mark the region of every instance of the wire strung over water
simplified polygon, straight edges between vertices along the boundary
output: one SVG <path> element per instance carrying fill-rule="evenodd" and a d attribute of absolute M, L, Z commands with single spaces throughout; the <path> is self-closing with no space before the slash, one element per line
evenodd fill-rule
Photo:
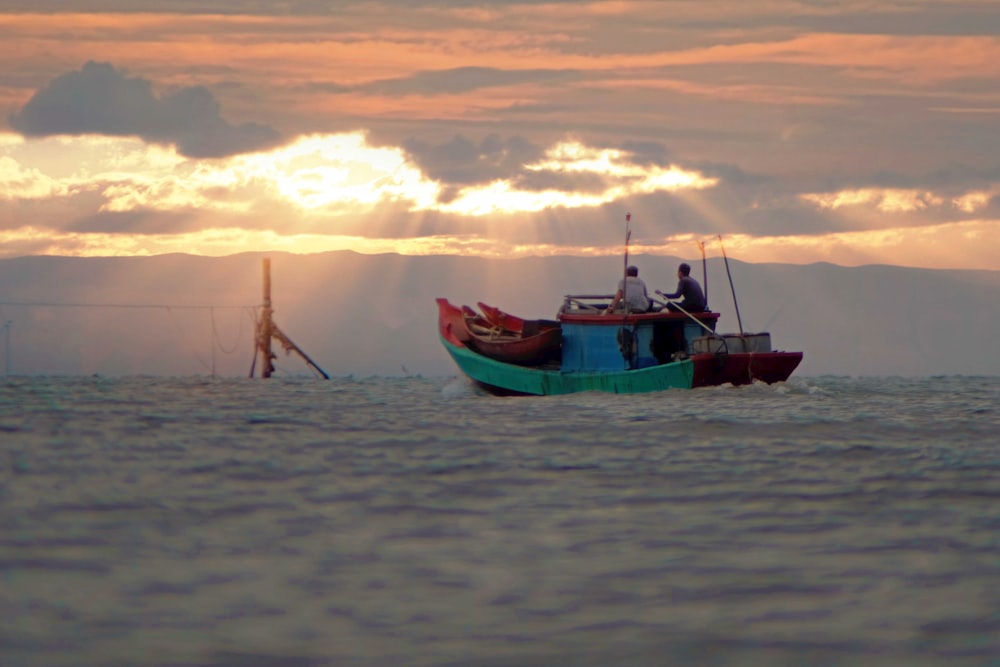
<path fill-rule="evenodd" d="M 11 372 L 11 330 L 16 328 L 16 321 L 9 313 L 5 313 L 4 308 L 54 308 L 77 309 L 159 310 L 166 313 L 176 336 L 182 346 L 212 377 L 216 376 L 216 349 L 225 355 L 231 355 L 237 352 L 240 340 L 243 336 L 245 321 L 249 322 L 251 330 L 258 319 L 258 306 L 218 304 L 114 303 L 16 300 L 2 300 L 0 304 L 0 326 L 4 334 L 5 365 L 4 370 L 8 376 Z M 175 316 L 175 311 L 208 311 L 210 329 L 209 338 L 210 359 L 206 360 L 189 333 L 185 332 L 181 324 Z M 231 344 L 224 344 L 216 318 L 216 311 L 232 311 L 242 311 L 242 315 L 238 319 L 238 330 Z"/>

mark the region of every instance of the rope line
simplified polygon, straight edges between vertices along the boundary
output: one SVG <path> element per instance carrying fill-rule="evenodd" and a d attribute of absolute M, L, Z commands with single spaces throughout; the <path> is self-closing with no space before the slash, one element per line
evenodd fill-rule
<path fill-rule="evenodd" d="M 244 324 L 244 315 L 249 314 L 249 308 L 245 308 L 238 319 L 239 328 L 234 341 L 232 345 L 228 348 L 222 343 L 215 318 L 214 308 L 210 310 L 210 314 L 212 337 L 215 345 L 219 350 L 225 354 L 231 354 L 236 351 L 239 341 L 243 334 Z M 253 317 L 251 313 L 249 316 L 252 320 Z"/>
<path fill-rule="evenodd" d="M 215 373 L 214 364 L 214 357 L 211 364 L 205 362 L 195 347 L 188 339 L 188 337 L 177 322 L 170 307 L 165 308 L 168 315 L 169 319 L 181 341 L 182 345 L 186 347 L 196 360 L 214 377 Z M 214 352 L 214 344 L 212 348 Z"/>
<path fill-rule="evenodd" d="M 142 309 L 190 309 L 194 310 L 231 309 L 244 309 L 254 307 L 243 305 L 196 305 L 174 304 L 131 304 L 97 303 L 49 302 L 5 301 L 0 301 L 0 306 L 56 307 L 105 308 Z"/>
<path fill-rule="evenodd" d="M 20 301 L 8 300 L 0 300 L 0 315 L 10 317 L 12 308 L 102 308 L 115 309 L 164 311 L 173 330 L 173 338 L 178 342 L 180 347 L 214 378 L 216 374 L 216 348 L 224 354 L 229 355 L 237 353 L 245 330 L 245 319 L 249 321 L 252 328 L 251 336 L 254 343 L 254 357 L 255 361 L 260 343 L 258 339 L 260 321 L 259 306 L 249 305 L 156 304 L 75 302 Z M 210 358 L 206 360 L 194 342 L 191 335 L 182 325 L 174 312 L 182 310 L 208 311 L 210 332 L 209 337 Z M 240 311 L 238 318 L 238 330 L 229 347 L 223 343 L 219 325 L 216 319 L 216 310 L 235 310 Z M 38 322 L 31 322 L 31 328 L 48 332 L 57 331 L 44 326 L 40 327 Z M 295 375 L 277 364 L 273 363 L 273 371 L 291 375 Z M 313 374 L 320 375 L 317 371 L 310 366 Z M 4 325 L 4 321 L 0 321 L 0 331 Z"/>

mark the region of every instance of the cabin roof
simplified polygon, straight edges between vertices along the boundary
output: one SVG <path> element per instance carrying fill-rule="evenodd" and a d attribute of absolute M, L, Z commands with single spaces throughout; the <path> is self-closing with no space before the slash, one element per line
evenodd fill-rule
<path fill-rule="evenodd" d="M 596 324 L 620 325 L 624 323 L 668 321 L 691 321 L 685 313 L 663 310 L 658 312 L 644 313 L 610 313 L 604 316 L 601 311 L 565 311 L 559 314 L 558 318 L 561 323 Z M 719 319 L 719 313 L 709 312 L 692 313 L 691 315 L 701 321 L 710 321 Z"/>

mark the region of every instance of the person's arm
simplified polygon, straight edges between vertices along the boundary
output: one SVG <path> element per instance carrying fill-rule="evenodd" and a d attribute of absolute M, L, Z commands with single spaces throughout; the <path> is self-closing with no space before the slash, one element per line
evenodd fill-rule
<path fill-rule="evenodd" d="M 666 294 L 658 290 L 656 293 L 668 299 L 674 299 L 678 298 L 682 295 L 683 291 L 683 281 L 679 281 L 676 292 L 670 294 Z"/>
<path fill-rule="evenodd" d="M 623 298 L 623 292 L 619 289 L 616 293 L 610 305 L 603 312 L 603 314 L 607 314 L 614 311 L 619 303 Z"/>

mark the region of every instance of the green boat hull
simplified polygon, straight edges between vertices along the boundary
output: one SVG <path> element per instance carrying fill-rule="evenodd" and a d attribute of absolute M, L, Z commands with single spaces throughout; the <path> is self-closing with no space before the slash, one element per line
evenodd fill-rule
<path fill-rule="evenodd" d="M 485 388 L 496 393 L 535 395 L 557 395 L 593 391 L 625 394 L 654 392 L 670 389 L 691 389 L 694 377 L 694 366 L 691 359 L 635 370 L 587 372 L 583 371 L 565 372 L 524 367 L 500 362 L 481 355 L 467 348 L 457 346 L 442 337 L 441 341 L 462 372 Z"/>

